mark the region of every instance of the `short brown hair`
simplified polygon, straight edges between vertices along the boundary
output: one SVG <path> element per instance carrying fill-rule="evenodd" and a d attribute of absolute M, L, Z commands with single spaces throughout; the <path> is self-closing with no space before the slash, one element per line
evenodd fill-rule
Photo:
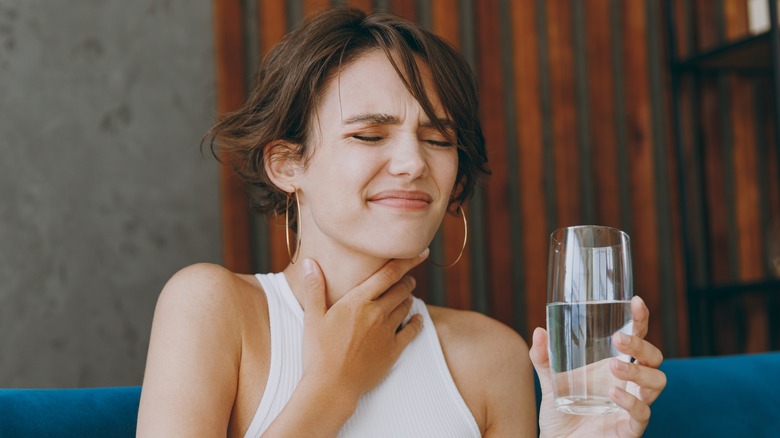
<path fill-rule="evenodd" d="M 225 117 L 207 132 L 212 150 L 218 158 L 227 156 L 239 176 L 254 190 L 253 206 L 263 214 L 281 214 L 285 209 L 287 195 L 270 181 L 265 171 L 263 154 L 265 146 L 275 141 L 284 141 L 299 145 L 295 155 L 299 159 L 306 157 L 310 123 L 325 87 L 336 72 L 370 50 L 377 49 L 383 50 L 413 97 L 417 100 L 433 124 L 440 125 L 424 88 L 415 55 L 425 61 L 430 70 L 437 95 L 454 125 L 458 147 L 458 170 L 455 189 L 450 207 L 469 198 L 480 175 L 489 173 L 486 167 L 487 159 L 479 117 L 476 84 L 472 71 L 463 57 L 445 41 L 414 23 L 391 14 L 379 13 L 368 15 L 357 9 L 339 7 L 324 12 L 303 23 L 285 37 L 264 59 L 257 74 L 256 84 L 247 101 L 241 109 Z M 445 126 L 434 126 L 444 133 Z"/>

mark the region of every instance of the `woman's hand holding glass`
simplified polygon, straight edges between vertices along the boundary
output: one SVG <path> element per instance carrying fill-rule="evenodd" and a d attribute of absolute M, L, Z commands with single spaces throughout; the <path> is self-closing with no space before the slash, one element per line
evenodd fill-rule
<path fill-rule="evenodd" d="M 542 436 L 602 436 L 641 437 L 650 418 L 650 405 L 654 402 L 666 385 L 666 375 L 658 369 L 663 359 L 661 351 L 645 339 L 648 329 L 649 311 L 640 297 L 634 297 L 631 301 L 631 311 L 633 318 L 633 335 L 617 332 L 612 339 L 617 350 L 636 359 L 635 363 L 625 362 L 613 357 L 607 361 L 610 371 L 617 379 L 628 382 L 625 390 L 616 386 L 610 389 L 610 399 L 624 410 L 601 416 L 584 416 L 567 414 L 557 409 L 554 400 L 547 343 L 548 339 L 546 330 L 538 327 L 534 333 L 530 356 L 540 380 L 542 392 L 542 401 L 539 422 Z"/>

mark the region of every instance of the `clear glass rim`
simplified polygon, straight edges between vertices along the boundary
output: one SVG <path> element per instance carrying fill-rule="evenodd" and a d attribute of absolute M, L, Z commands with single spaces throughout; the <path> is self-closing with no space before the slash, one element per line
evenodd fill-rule
<path fill-rule="evenodd" d="M 585 228 L 601 229 L 620 235 L 623 240 L 627 243 L 630 243 L 630 239 L 629 235 L 625 232 L 619 229 L 613 227 L 600 225 L 578 225 L 574 226 L 561 227 L 555 230 L 550 234 L 550 239 L 554 244 L 559 245 L 563 244 L 563 240 L 556 238 L 556 235 L 562 233 L 566 230 L 573 230 Z M 605 248 L 618 246 L 621 244 L 617 244 L 613 245 L 609 245 L 599 246 Z"/>

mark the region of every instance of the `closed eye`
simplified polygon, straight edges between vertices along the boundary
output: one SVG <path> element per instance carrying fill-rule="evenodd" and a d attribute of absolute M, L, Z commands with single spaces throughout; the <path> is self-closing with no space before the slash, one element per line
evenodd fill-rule
<path fill-rule="evenodd" d="M 435 146 L 444 147 L 451 147 L 453 144 L 450 142 L 445 141 L 429 140 L 424 140 L 428 143 Z"/>
<path fill-rule="evenodd" d="M 351 137 L 361 141 L 374 143 L 382 140 L 382 137 L 376 136 L 352 135 L 354 136 Z"/>

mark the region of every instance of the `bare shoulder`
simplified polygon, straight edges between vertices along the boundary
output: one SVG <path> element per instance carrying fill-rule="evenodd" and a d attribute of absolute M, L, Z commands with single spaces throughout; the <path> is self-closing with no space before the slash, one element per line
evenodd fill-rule
<path fill-rule="evenodd" d="M 264 326 L 262 319 L 267 319 L 267 308 L 258 284 L 249 276 L 238 275 L 220 266 L 211 264 L 196 264 L 180 270 L 165 285 L 158 299 L 153 322 L 139 412 L 138 428 L 143 434 L 162 435 L 175 430 L 209 431 L 223 434 L 236 421 L 232 412 L 238 396 L 238 384 L 242 369 L 241 364 L 246 356 L 247 335 L 253 338 L 263 337 L 257 328 Z"/>
<path fill-rule="evenodd" d="M 457 386 L 480 426 L 485 436 L 517 436 L 518 431 L 526 431 L 530 435 L 536 434 L 536 420 L 532 365 L 528 356 L 529 348 L 523 338 L 513 329 L 498 321 L 478 312 L 457 310 L 434 306 L 427 307 L 436 328 L 448 366 Z"/>
<path fill-rule="evenodd" d="M 206 304 L 211 305 L 231 305 L 242 299 L 255 294 L 259 286 L 250 280 L 251 276 L 236 274 L 219 265 L 206 263 L 200 263 L 183 268 L 172 276 L 161 292 L 158 304 L 166 304 L 170 301 L 180 304 L 196 306 Z"/>
<path fill-rule="evenodd" d="M 521 336 L 513 329 L 498 321 L 478 312 L 458 310 L 435 306 L 428 306 L 429 312 L 437 330 L 442 346 L 456 363 L 450 364 L 468 368 L 470 372 L 480 375 L 491 375 L 495 376 L 494 372 L 506 372 L 515 367 L 507 367 L 506 364 L 517 364 L 518 368 L 525 368 L 530 371 L 531 364 L 528 355 L 528 346 Z"/>

